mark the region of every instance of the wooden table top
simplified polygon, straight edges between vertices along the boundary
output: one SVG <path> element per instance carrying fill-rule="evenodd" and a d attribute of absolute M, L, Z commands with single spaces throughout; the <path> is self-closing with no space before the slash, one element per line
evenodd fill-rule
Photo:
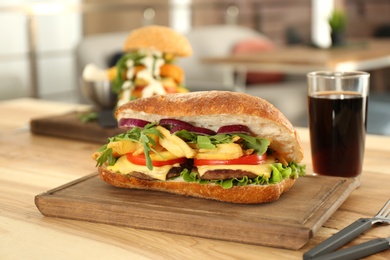
<path fill-rule="evenodd" d="M 72 220 L 44 217 L 35 206 L 34 199 L 36 195 L 94 172 L 95 166 L 90 155 L 101 145 L 92 143 L 31 134 L 28 127 L 31 118 L 63 113 L 70 111 L 87 109 L 87 106 L 30 99 L 18 99 L 0 102 L 0 259 L 46 259 L 62 257 L 68 259 L 136 259 L 224 259 L 228 258 L 239 259 L 302 259 L 303 253 L 357 219 L 363 217 L 373 217 L 390 197 L 390 137 L 367 135 L 365 160 L 361 184 L 323 226 L 316 235 L 304 247 L 297 251 L 214 240 L 181 235 Z M 383 225 L 371 229 L 354 240 L 351 244 L 361 243 L 377 237 L 390 237 L 390 225 Z M 303 143 L 308 174 L 312 173 L 308 129 L 297 128 Z M 369 257 L 369 259 L 390 259 L 390 250 Z"/>
<path fill-rule="evenodd" d="M 352 41 L 344 46 L 333 48 L 323 49 L 300 45 L 282 46 L 271 51 L 245 54 L 236 54 L 224 57 L 205 57 L 201 60 L 206 64 L 225 65 L 248 70 L 271 71 L 285 72 L 290 74 L 297 73 L 306 73 L 310 71 L 323 70 L 371 70 L 390 66 L 390 40 L 386 39 L 368 39 L 370 40 Z"/>

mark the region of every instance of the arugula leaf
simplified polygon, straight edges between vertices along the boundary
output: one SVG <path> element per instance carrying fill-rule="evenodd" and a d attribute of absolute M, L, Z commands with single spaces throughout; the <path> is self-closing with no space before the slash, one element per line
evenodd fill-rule
<path fill-rule="evenodd" d="M 158 152 L 153 149 L 156 145 L 156 141 L 149 135 L 156 135 L 162 138 L 161 133 L 156 129 L 156 125 L 153 123 L 148 124 L 142 129 L 138 127 L 135 127 L 128 131 L 117 135 L 108 139 L 108 143 L 111 142 L 125 140 L 130 140 L 142 144 L 144 149 L 144 153 L 146 160 L 146 165 L 149 170 L 153 169 L 152 161 L 150 157 L 150 151 Z M 97 160 L 97 166 L 101 166 L 106 162 L 110 165 L 114 165 L 116 161 L 112 154 L 112 148 L 107 148 L 107 143 L 98 150 L 101 154 Z"/>
<path fill-rule="evenodd" d="M 195 134 L 186 130 L 181 130 L 177 132 L 176 131 L 175 135 L 190 143 L 196 143 L 199 149 L 215 149 L 217 144 L 229 143 L 234 142 L 234 137 L 239 136 L 243 141 L 243 146 L 247 149 L 254 149 L 254 152 L 260 155 L 264 154 L 267 150 L 271 142 L 267 139 L 261 138 L 239 133 L 235 134 L 218 134 L 210 136 L 207 135 Z"/>
<path fill-rule="evenodd" d="M 174 133 L 174 135 L 175 135 L 186 141 L 190 142 L 191 143 L 196 143 L 197 137 L 197 135 L 193 133 L 186 130 L 181 130 Z"/>
<path fill-rule="evenodd" d="M 215 149 L 216 147 L 216 145 L 212 143 L 212 141 L 209 137 L 201 135 L 198 135 L 197 138 L 197 144 L 199 149 Z"/>
<path fill-rule="evenodd" d="M 234 134 L 219 134 L 212 136 L 212 139 L 215 144 L 230 143 L 232 143 L 235 136 Z"/>
<path fill-rule="evenodd" d="M 125 54 L 117 61 L 116 66 L 117 70 L 117 74 L 113 81 L 112 89 L 114 93 L 119 94 L 120 94 L 122 87 L 123 83 L 125 80 L 124 75 L 128 69 L 126 64 L 127 60 L 131 59 L 132 60 L 134 61 L 134 66 L 136 66 L 140 64 L 140 60 L 145 56 L 137 52 L 130 52 L 132 53 L 127 53 Z"/>
<path fill-rule="evenodd" d="M 96 121 L 98 118 L 98 113 L 96 112 L 85 112 L 87 113 L 83 113 L 79 114 L 78 118 L 84 123 L 90 122 L 92 121 Z"/>
<path fill-rule="evenodd" d="M 244 141 L 243 143 L 246 148 L 250 148 L 254 149 L 254 152 L 260 155 L 264 154 L 267 150 L 269 145 L 270 145 L 270 141 L 268 139 L 258 138 L 244 134 L 236 134 L 241 137 Z"/>
<path fill-rule="evenodd" d="M 108 165 L 114 165 L 116 160 L 113 156 L 112 152 L 112 148 L 106 148 L 100 155 L 97 159 L 96 168 L 97 166 L 101 166 L 107 161 L 108 161 Z"/>

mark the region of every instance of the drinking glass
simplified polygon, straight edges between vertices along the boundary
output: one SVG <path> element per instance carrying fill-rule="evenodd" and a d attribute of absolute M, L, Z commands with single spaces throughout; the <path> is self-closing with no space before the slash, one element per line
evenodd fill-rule
<path fill-rule="evenodd" d="M 307 73 L 308 87 L 308 104 L 310 137 L 313 168 L 314 173 L 320 175 L 347 177 L 355 177 L 360 178 L 364 156 L 366 128 L 367 128 L 367 112 L 369 88 L 369 73 L 358 71 L 338 72 L 340 71 L 319 71 Z"/>

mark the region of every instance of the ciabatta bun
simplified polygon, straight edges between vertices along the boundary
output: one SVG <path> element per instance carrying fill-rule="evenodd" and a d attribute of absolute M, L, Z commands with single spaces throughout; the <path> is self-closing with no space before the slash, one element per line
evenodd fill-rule
<path fill-rule="evenodd" d="M 270 185 L 259 185 L 235 186 L 229 189 L 225 189 L 220 186 L 213 184 L 206 184 L 190 183 L 182 181 L 154 181 L 144 180 L 133 177 L 109 171 L 103 166 L 98 168 L 100 178 L 115 187 L 148 190 L 167 192 L 175 194 L 215 200 L 226 202 L 244 204 L 254 204 L 271 202 L 277 200 L 281 194 L 289 190 L 294 184 L 296 179 L 289 178 L 284 180 L 279 183 Z"/>
<path fill-rule="evenodd" d="M 177 56 L 190 56 L 192 53 L 192 48 L 188 40 L 184 36 L 169 27 L 153 25 L 151 26 L 146 26 L 132 31 L 124 43 L 123 50 L 127 52 L 132 51 L 143 49 L 149 49 L 156 50 L 160 51 L 164 53 L 169 53 L 173 54 Z"/>
<path fill-rule="evenodd" d="M 287 118 L 276 108 L 272 104 L 261 98 L 242 93 L 225 91 L 204 91 L 202 92 L 195 92 L 175 94 L 171 94 L 134 100 L 120 107 L 116 111 L 116 117 L 118 121 L 122 118 L 134 118 L 157 122 L 163 118 L 172 118 L 181 120 L 192 124 L 196 126 L 208 128 L 212 130 L 217 131 L 220 126 L 240 124 L 248 126 L 251 132 L 256 136 L 263 138 L 267 138 L 271 140 L 270 148 L 282 155 L 288 162 L 293 161 L 297 163 L 301 162 L 303 158 L 303 151 L 298 134 Z"/>

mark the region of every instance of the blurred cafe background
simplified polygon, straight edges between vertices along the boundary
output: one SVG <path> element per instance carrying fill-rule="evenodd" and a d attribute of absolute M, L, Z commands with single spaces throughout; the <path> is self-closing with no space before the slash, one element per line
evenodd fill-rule
<path fill-rule="evenodd" d="M 343 10 L 347 15 L 346 39 L 390 38 L 390 0 L 188 0 L 61 0 L 36 1 L 32 0 L 0 0 L 0 100 L 24 97 L 28 97 L 76 103 L 89 103 L 81 93 L 79 82 L 84 67 L 89 63 L 93 63 L 102 68 L 108 68 L 121 50 L 124 41 L 131 30 L 146 25 L 155 24 L 169 26 L 187 36 L 194 50 L 193 56 L 178 60 L 179 65 L 184 69 L 187 88 L 191 91 L 218 89 L 233 90 L 239 73 L 213 64 L 204 64 L 201 57 L 212 56 L 220 56 L 253 51 L 265 51 L 288 45 L 307 45 L 316 48 L 329 47 L 329 30 L 326 24 L 327 18 L 334 9 Z M 247 72 L 243 83 L 245 92 L 265 98 L 281 110 L 297 126 L 307 126 L 307 117 L 306 78 L 305 73 Z M 390 67 L 371 70 L 371 92 L 369 104 L 368 129 L 369 133 L 390 135 Z"/>

